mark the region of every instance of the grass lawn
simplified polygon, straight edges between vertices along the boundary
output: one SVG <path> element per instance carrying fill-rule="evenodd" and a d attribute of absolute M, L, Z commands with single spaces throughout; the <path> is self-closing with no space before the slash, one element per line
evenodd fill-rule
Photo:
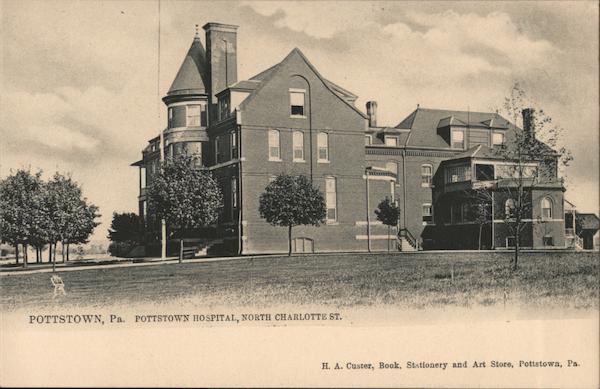
<path fill-rule="evenodd" d="M 511 253 L 448 253 L 314 255 L 233 260 L 220 262 L 95 269 L 65 272 L 59 272 L 66 285 L 67 296 L 53 300 L 49 273 L 2 275 L 0 279 L 0 303 L 4 311 L 37 306 L 54 307 L 129 305 L 158 303 L 171 304 L 183 303 L 199 307 L 231 306 L 261 308 L 285 304 L 304 305 L 323 305 L 341 308 L 349 307 L 392 306 L 409 309 L 452 306 L 458 307 L 501 306 L 505 303 L 526 308 L 597 309 L 599 292 L 598 267 L 598 253 L 580 252 L 522 253 L 518 272 L 508 271 Z"/>

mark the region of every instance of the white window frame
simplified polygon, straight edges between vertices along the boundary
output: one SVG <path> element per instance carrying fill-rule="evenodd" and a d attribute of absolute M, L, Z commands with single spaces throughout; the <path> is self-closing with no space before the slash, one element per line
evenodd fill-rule
<path fill-rule="evenodd" d="M 306 118 L 306 90 L 304 89 L 290 88 L 289 91 L 289 97 L 290 117 L 295 118 Z M 293 95 L 297 96 L 302 95 L 302 114 L 293 114 L 292 111 L 292 107 L 296 107 L 301 105 L 295 104 L 293 104 L 294 100 Z"/>
<path fill-rule="evenodd" d="M 185 106 L 186 108 L 186 127 L 199 127 L 201 126 L 202 106 L 201 104 L 190 104 Z M 198 107 L 198 115 L 193 115 L 193 117 L 190 113 L 191 107 Z M 197 124 L 195 124 L 191 123 L 193 118 L 197 118 Z"/>
<path fill-rule="evenodd" d="M 329 151 L 329 134 L 325 132 L 319 132 L 317 136 L 317 162 L 320 163 L 328 163 L 330 162 Z M 321 158 L 321 150 L 325 150 L 325 159 Z M 323 146 L 322 139 L 326 139 Z"/>
<path fill-rule="evenodd" d="M 296 130 L 292 132 L 292 138 L 293 148 L 292 153 L 294 163 L 295 162 L 305 162 L 304 151 L 304 133 L 305 132 Z M 301 156 L 297 158 L 296 152 L 300 150 Z M 299 140 L 298 138 L 299 135 Z"/>
<path fill-rule="evenodd" d="M 505 142 L 505 135 L 503 132 L 499 132 L 495 131 L 493 132 L 492 133 L 492 137 L 491 142 L 492 146 L 499 145 L 503 145 Z M 500 136 L 502 140 L 500 143 L 497 143 L 495 139 L 496 136 Z"/>
<path fill-rule="evenodd" d="M 427 202 L 426 202 L 422 204 L 422 219 L 423 225 L 430 225 L 434 224 L 434 220 L 433 207 L 431 203 Z M 427 221 L 423 220 L 423 218 L 431 216 L 431 221 Z M 425 210 L 426 206 L 428 208 L 428 212 L 426 214 Z"/>
<path fill-rule="evenodd" d="M 330 176 L 325 178 L 325 188 L 326 210 L 326 222 L 329 224 L 336 223 L 339 217 L 338 213 L 337 200 L 337 181 L 336 177 Z M 333 219 L 329 217 L 329 212 L 330 208 L 334 210 L 334 217 Z M 333 190 L 334 191 L 330 192 L 328 183 L 333 181 Z M 328 196 L 331 194 L 333 195 L 333 200 Z M 330 203 L 330 199 L 332 200 L 333 204 Z M 333 205 L 333 207 L 330 206 Z"/>
<path fill-rule="evenodd" d="M 399 138 L 396 136 L 384 136 L 384 138 L 385 146 L 392 147 L 398 147 L 399 143 Z M 394 140 L 394 143 L 396 144 L 390 144 L 389 145 L 388 140 Z"/>
<path fill-rule="evenodd" d="M 173 128 L 172 124 L 173 118 L 173 107 L 169 107 L 168 110 L 168 128 Z"/>
<path fill-rule="evenodd" d="M 373 145 L 372 144 L 372 135 L 365 135 L 365 146 Z"/>
<path fill-rule="evenodd" d="M 231 159 L 239 158 L 239 154 L 238 139 L 237 132 L 238 131 L 234 130 L 230 133 L 230 153 Z M 234 152 L 235 150 L 235 154 L 234 156 Z"/>
<path fill-rule="evenodd" d="M 465 138 L 465 131 L 462 129 L 452 129 L 451 132 L 451 137 L 450 142 L 451 148 L 464 150 L 466 145 Z M 460 147 L 455 147 L 455 134 L 458 134 L 459 132 L 462 136 L 462 146 Z"/>
<path fill-rule="evenodd" d="M 146 169 L 144 166 L 140 166 L 140 189 L 144 189 L 147 188 Z"/>
<path fill-rule="evenodd" d="M 421 187 L 431 187 L 433 175 L 433 165 L 431 164 L 422 164 L 421 167 Z M 424 172 L 424 168 L 429 168 L 429 174 L 425 174 Z M 427 178 L 427 182 L 423 182 L 425 178 Z"/>
<path fill-rule="evenodd" d="M 268 161 L 281 161 L 281 148 L 280 131 L 275 129 L 269 129 L 268 132 Z M 276 156 L 270 153 L 276 148 L 277 152 Z"/>
<path fill-rule="evenodd" d="M 553 215 L 553 201 L 550 197 L 546 196 L 541 199 L 540 205 L 541 211 L 541 215 L 542 219 L 547 220 L 552 219 Z M 545 209 L 549 209 L 549 216 L 544 215 L 544 211 Z M 547 208 L 544 207 L 544 202 L 546 202 L 547 200 L 549 207 Z"/>

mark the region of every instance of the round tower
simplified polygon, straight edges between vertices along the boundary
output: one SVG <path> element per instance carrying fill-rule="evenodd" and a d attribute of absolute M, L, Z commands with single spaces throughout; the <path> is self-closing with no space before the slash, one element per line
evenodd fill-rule
<path fill-rule="evenodd" d="M 196 26 L 196 34 L 179 70 L 167 94 L 162 100 L 166 104 L 168 112 L 168 120 L 167 127 L 164 131 L 165 155 L 172 156 L 185 153 L 196 156 L 199 164 L 206 165 L 205 158 L 208 148 L 208 136 L 206 130 L 208 123 L 208 92 L 206 87 L 207 83 L 206 54 L 198 34 L 198 26 Z"/>

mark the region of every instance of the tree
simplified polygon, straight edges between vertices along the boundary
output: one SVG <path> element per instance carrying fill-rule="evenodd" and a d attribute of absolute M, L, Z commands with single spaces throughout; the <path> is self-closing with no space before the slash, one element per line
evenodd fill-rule
<path fill-rule="evenodd" d="M 375 213 L 377 217 L 377 220 L 381 221 L 383 224 L 388 226 L 388 251 L 390 251 L 390 242 L 389 244 L 391 233 L 391 227 L 397 226 L 399 217 L 400 215 L 400 211 L 395 201 L 393 201 L 386 197 L 386 198 L 379 203 Z"/>
<path fill-rule="evenodd" d="M 514 255 L 511 261 L 513 271 L 518 268 L 518 263 L 522 234 L 532 218 L 533 204 L 532 189 L 546 187 L 550 184 L 563 187 L 563 180 L 558 178 L 559 174 L 572 159 L 571 153 L 559 144 L 563 129 L 553 123 L 552 119 L 541 109 L 530 108 L 535 105 L 518 83 L 515 83 L 503 106 L 503 112 L 514 124 L 507 133 L 504 145 L 492 147 L 493 158 L 505 162 L 497 168 L 495 179 L 490 179 L 487 185 L 475 191 L 473 197 L 478 205 L 486 207 L 495 202 L 494 193 L 504 200 L 503 207 L 496 207 L 495 216 L 501 214 L 508 231 L 514 238 Z"/>
<path fill-rule="evenodd" d="M 7 177 L 0 182 L 0 241 L 12 244 L 15 248 L 16 263 L 18 263 L 19 253 L 19 243 L 23 246 L 23 261 L 25 268 L 27 265 L 27 245 L 30 241 L 40 215 L 40 196 L 42 184 L 41 175 L 41 171 L 33 174 L 26 170 L 20 169 L 14 174 Z"/>
<path fill-rule="evenodd" d="M 162 168 L 153 179 L 148 189 L 149 207 L 155 211 L 158 219 L 165 219 L 170 229 L 183 238 L 188 230 L 204 227 L 216 222 L 223 204 L 221 191 L 217 183 L 208 171 L 197 168 L 196 157 L 183 154 L 175 157 L 166 159 L 162 164 Z"/>
<path fill-rule="evenodd" d="M 285 174 L 280 174 L 266 187 L 259 200 L 259 213 L 270 225 L 288 227 L 288 255 L 291 256 L 292 248 L 292 227 L 299 225 L 309 225 L 318 226 L 325 221 L 326 213 L 326 207 L 324 198 L 320 190 L 314 187 L 309 179 L 305 175 L 293 176 Z"/>
<path fill-rule="evenodd" d="M 88 243 L 89 237 L 93 232 L 93 230 L 100 224 L 94 220 L 101 216 L 98 214 L 99 208 L 92 204 L 87 204 L 87 199 L 84 198 L 79 200 L 79 205 L 74 208 L 71 220 L 72 220 L 67 229 L 63 243 L 66 243 L 66 248 L 67 262 L 69 259 L 69 249 L 71 244 L 83 244 Z"/>
<path fill-rule="evenodd" d="M 88 204 L 86 199 L 82 197 L 82 191 L 78 184 L 69 177 L 56 172 L 53 177 L 45 186 L 43 200 L 43 204 L 47 217 L 47 222 L 46 226 L 47 230 L 48 241 L 50 248 L 49 258 L 51 258 L 54 265 L 56 261 L 56 245 L 60 240 L 63 251 L 62 256 L 64 262 L 64 245 L 70 243 L 85 242 L 94 229 L 99 224 L 94 221 L 99 216 L 97 212 L 98 208 L 92 204 Z"/>
<path fill-rule="evenodd" d="M 134 247 L 141 242 L 142 226 L 140 217 L 134 213 L 118 213 L 114 212 L 110 228 L 108 231 L 108 237 L 112 242 L 109 248 L 111 255 L 119 256 L 119 255 L 127 254 L 121 251 L 129 251 Z"/>

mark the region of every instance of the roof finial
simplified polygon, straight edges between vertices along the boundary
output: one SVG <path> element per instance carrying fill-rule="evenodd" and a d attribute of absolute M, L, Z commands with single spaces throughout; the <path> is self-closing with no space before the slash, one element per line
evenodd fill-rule
<path fill-rule="evenodd" d="M 417 109 L 419 109 L 420 105 L 421 104 L 417 103 Z"/>
<path fill-rule="evenodd" d="M 197 23 L 195 26 L 195 35 L 194 39 L 199 39 L 199 26 Z"/>

